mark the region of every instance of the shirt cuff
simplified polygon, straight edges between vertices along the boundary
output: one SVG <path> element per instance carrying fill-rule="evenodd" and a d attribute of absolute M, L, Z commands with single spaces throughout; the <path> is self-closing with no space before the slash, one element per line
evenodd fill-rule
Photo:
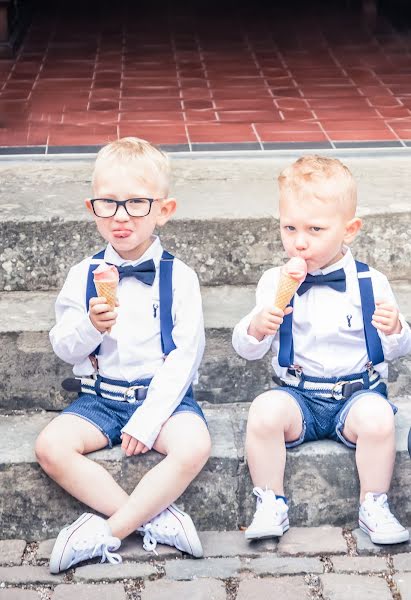
<path fill-rule="evenodd" d="M 402 327 L 401 332 L 397 334 L 395 333 L 388 335 L 382 332 L 379 332 L 384 339 L 385 343 L 393 347 L 394 347 L 401 343 L 405 337 L 408 333 L 409 326 L 404 317 L 400 313 L 399 318 Z"/>
<path fill-rule="evenodd" d="M 143 443 L 147 448 L 151 449 L 155 442 L 161 430 L 162 425 L 158 425 L 154 428 L 152 424 L 148 423 L 144 424 L 144 417 L 138 417 L 139 410 L 138 408 L 130 419 L 122 429 L 121 432 L 124 432 Z"/>

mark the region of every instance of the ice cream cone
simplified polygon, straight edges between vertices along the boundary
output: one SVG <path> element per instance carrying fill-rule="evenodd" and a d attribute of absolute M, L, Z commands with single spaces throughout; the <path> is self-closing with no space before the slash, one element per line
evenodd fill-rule
<path fill-rule="evenodd" d="M 286 307 L 290 302 L 297 290 L 301 282 L 297 280 L 290 276 L 286 273 L 282 272 L 280 278 L 275 300 L 274 305 L 284 311 Z"/>
<path fill-rule="evenodd" d="M 117 290 L 117 281 L 94 281 L 98 297 L 102 296 L 106 298 L 107 302 L 110 306 L 110 310 L 114 310 L 116 304 Z"/>

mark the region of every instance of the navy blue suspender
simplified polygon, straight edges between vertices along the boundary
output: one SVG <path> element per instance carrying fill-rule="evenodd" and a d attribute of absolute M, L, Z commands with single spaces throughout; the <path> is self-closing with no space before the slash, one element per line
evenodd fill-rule
<path fill-rule="evenodd" d="M 173 294 L 172 285 L 172 277 L 174 260 L 174 256 L 164 250 L 160 260 L 159 279 L 160 311 L 160 320 L 161 342 L 163 354 L 167 356 L 170 352 L 176 348 L 172 335 L 173 326 L 172 309 Z M 86 309 L 89 310 L 90 298 L 98 296 L 95 288 L 93 274 L 98 265 L 92 262 L 89 268 L 87 280 L 86 295 Z M 92 256 L 92 261 L 100 261 L 104 260 L 105 249 Z M 94 352 L 94 356 L 99 353 L 100 346 Z"/>
<path fill-rule="evenodd" d="M 355 261 L 360 291 L 366 346 L 369 359 L 374 366 L 384 361 L 384 356 L 381 341 L 377 331 L 371 322 L 375 307 L 375 303 L 371 275 L 368 265 L 359 261 Z M 292 332 L 292 314 L 286 315 L 282 324 L 279 330 L 280 340 L 280 344 L 278 357 L 279 365 L 283 367 L 290 367 L 294 362 L 294 352 Z M 293 305 L 293 301 L 289 304 Z"/>

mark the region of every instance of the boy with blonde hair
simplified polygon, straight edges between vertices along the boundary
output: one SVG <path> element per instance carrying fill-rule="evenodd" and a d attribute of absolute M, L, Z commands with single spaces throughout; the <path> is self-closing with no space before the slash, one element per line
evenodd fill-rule
<path fill-rule="evenodd" d="M 84 201 L 101 235 L 108 243 L 104 250 L 82 261 L 71 269 L 56 302 L 56 324 L 49 334 L 53 349 L 62 360 L 74 365 L 73 372 L 77 378 L 69 381 L 70 387 L 80 391 L 78 398 L 43 430 L 36 443 L 36 452 L 39 463 L 49 476 L 74 497 L 109 519 L 86 512 L 59 533 L 51 555 L 50 568 L 52 573 L 63 571 L 83 560 L 97 556 L 110 562 L 120 562 L 122 557 L 112 552 L 120 546 L 120 540 L 137 530 L 144 536 L 144 549 L 154 550 L 157 542 L 169 544 L 197 557 L 202 556 L 202 547 L 191 518 L 172 504 L 201 470 L 210 455 L 210 438 L 202 410 L 193 398 L 192 386 L 204 351 L 204 330 L 199 282 L 194 271 L 163 249 L 153 229 L 163 226 L 176 210 L 176 200 L 169 197 L 170 166 L 167 156 L 144 140 L 126 137 L 109 144 L 100 151 L 95 162 L 92 183 L 94 198 Z M 103 467 L 84 455 L 120 443 L 126 457 L 136 456 L 154 449 L 166 457 L 144 476 L 129 497 Z M 104 262 L 119 273 L 118 300 L 113 310 L 105 297 L 98 297 L 93 281 L 93 271 Z"/>
<path fill-rule="evenodd" d="M 272 268 L 265 272 L 258 283 L 255 308 L 236 325 L 233 334 L 233 346 L 244 359 L 257 360 L 272 350 L 275 388 L 256 397 L 251 406 L 247 423 L 246 453 L 257 502 L 255 515 L 245 534 L 247 539 L 281 536 L 289 528 L 288 507 L 283 485 L 287 449 L 308 441 L 329 438 L 356 449 L 356 461 L 360 483 L 359 525 L 375 543 L 397 543 L 409 540 L 409 533 L 390 512 L 387 500 L 395 457 L 394 405 L 387 400 L 386 384 L 380 379 L 387 376 L 387 362 L 411 351 L 411 330 L 398 309 L 391 287 L 383 274 L 354 259 L 348 248 L 363 224 L 356 215 L 356 186 L 350 171 L 339 160 L 317 156 L 306 156 L 298 160 L 279 175 L 280 198 L 279 202 L 281 237 L 287 256 L 305 259 L 308 273 L 289 306 L 283 311 L 273 305 L 280 276 L 280 268 Z"/>

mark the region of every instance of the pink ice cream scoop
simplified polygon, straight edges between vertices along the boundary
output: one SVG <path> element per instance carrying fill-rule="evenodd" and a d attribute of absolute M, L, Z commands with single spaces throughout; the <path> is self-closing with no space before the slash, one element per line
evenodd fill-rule
<path fill-rule="evenodd" d="M 119 274 L 117 268 L 113 265 L 108 265 L 105 263 L 101 263 L 93 273 L 95 287 L 99 297 L 105 297 L 112 311 L 114 309 L 116 304 L 117 290 L 119 279 Z"/>
<path fill-rule="evenodd" d="M 119 278 L 119 274 L 117 268 L 113 265 L 109 265 L 105 263 L 101 263 L 93 272 L 94 280 L 97 281 L 104 281 L 117 282 L 118 284 Z"/>
<path fill-rule="evenodd" d="M 307 264 L 305 260 L 300 257 L 292 257 L 282 268 L 283 272 L 287 274 L 288 276 L 301 283 L 305 280 L 307 273 Z"/>
<path fill-rule="evenodd" d="M 274 305 L 284 311 L 286 307 L 290 302 L 300 285 L 305 279 L 307 272 L 307 265 L 305 260 L 300 257 L 293 257 L 282 267 Z"/>

